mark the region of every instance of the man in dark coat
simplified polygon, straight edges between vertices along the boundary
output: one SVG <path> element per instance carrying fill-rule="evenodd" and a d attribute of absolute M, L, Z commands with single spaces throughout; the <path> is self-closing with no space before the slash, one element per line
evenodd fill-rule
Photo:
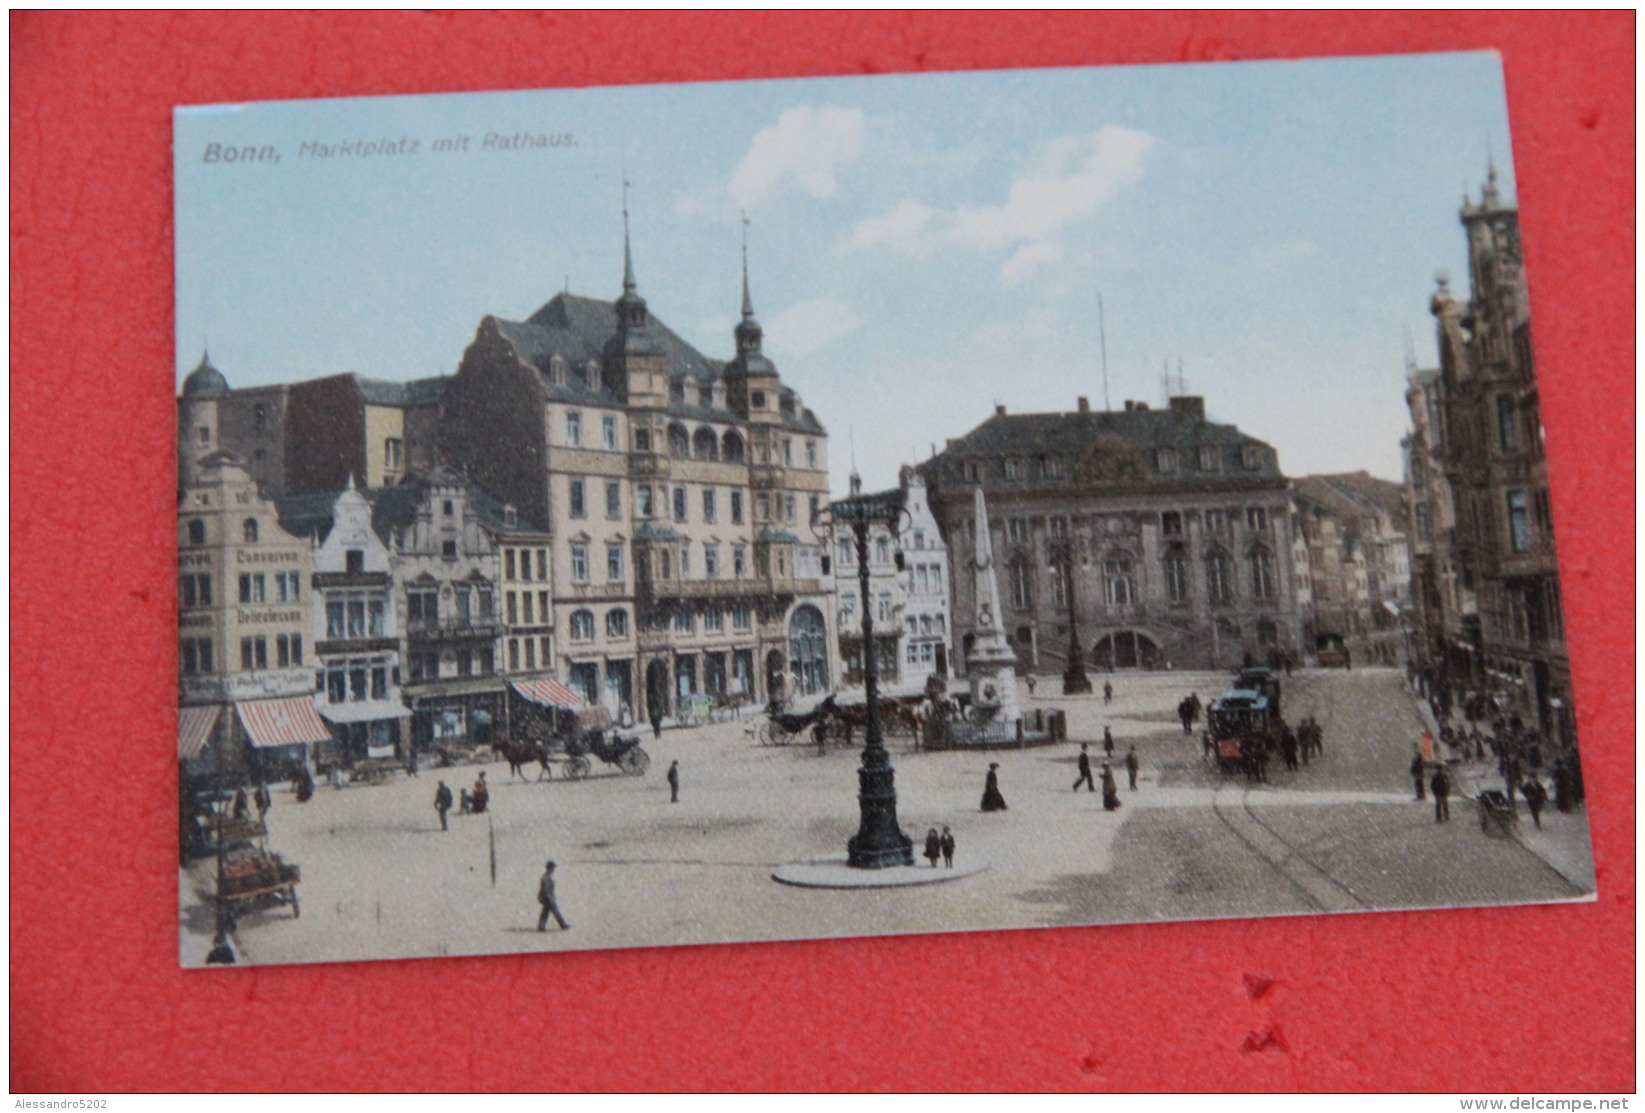
<path fill-rule="evenodd" d="M 1436 811 L 1436 823 L 1448 822 L 1449 816 L 1449 810 L 1448 799 L 1451 787 L 1450 778 L 1445 767 L 1442 763 L 1436 769 L 1431 779 L 1430 786 L 1434 795 Z"/>
<path fill-rule="evenodd" d="M 671 803 L 679 803 L 680 776 L 678 768 L 679 763 L 676 759 L 671 764 L 666 776 L 671 794 Z"/>
<path fill-rule="evenodd" d="M 1531 812 L 1535 826 L 1540 830 L 1540 816 L 1547 801 L 1548 795 L 1546 789 L 1535 776 L 1527 780 L 1522 788 L 1522 792 Z"/>
<path fill-rule="evenodd" d="M 1087 786 L 1089 791 L 1095 792 L 1095 785 L 1093 780 L 1091 763 L 1088 752 L 1088 744 L 1081 743 L 1078 759 L 1078 767 L 1079 777 L 1073 785 L 1073 789 L 1076 793 L 1083 783 Z"/>
<path fill-rule="evenodd" d="M 232 804 L 232 817 L 237 820 L 249 818 L 248 800 L 244 788 L 240 787 L 236 790 Z"/>
<path fill-rule="evenodd" d="M 981 810 L 987 812 L 1007 810 L 1007 806 L 999 789 L 997 773 L 998 763 L 990 763 L 985 782 L 985 790 L 981 802 Z"/>
<path fill-rule="evenodd" d="M 661 707 L 654 702 L 650 710 L 650 722 L 653 728 L 655 739 L 660 740 L 663 715 Z"/>
<path fill-rule="evenodd" d="M 552 916 L 562 931 L 569 929 L 569 925 L 564 919 L 557 905 L 554 873 L 556 866 L 555 861 L 549 860 L 539 882 L 538 898 L 541 909 L 537 930 L 541 932 L 545 931 L 548 918 Z"/>
<path fill-rule="evenodd" d="M 931 868 L 936 869 L 941 855 L 941 839 L 936 828 L 928 828 L 924 846 L 924 855 L 930 863 Z"/>
<path fill-rule="evenodd" d="M 1111 682 L 1105 682 L 1104 687 L 1104 705 L 1111 704 L 1113 696 L 1113 687 Z"/>
<path fill-rule="evenodd" d="M 1114 752 L 1114 741 L 1110 727 L 1105 724 L 1103 740 L 1105 755 L 1111 758 Z"/>
<path fill-rule="evenodd" d="M 253 800 L 258 812 L 260 821 L 265 821 L 267 812 L 271 809 L 272 800 L 270 793 L 265 784 L 258 782 L 254 791 Z"/>
<path fill-rule="evenodd" d="M 448 830 L 447 814 L 453 805 L 453 797 L 450 789 L 444 781 L 440 781 L 434 799 L 434 806 L 439 816 L 442 831 Z"/>
<path fill-rule="evenodd" d="M 1134 746 L 1129 748 L 1125 759 L 1125 763 L 1128 773 L 1130 791 L 1136 791 L 1139 768 L 1139 760 L 1136 754 Z"/>
<path fill-rule="evenodd" d="M 1414 781 L 1415 793 L 1415 798 L 1419 803 L 1426 800 L 1424 779 L 1425 773 L 1425 765 L 1421 753 L 1417 752 L 1413 756 L 1410 766 L 1410 773 Z"/>
<path fill-rule="evenodd" d="M 1298 754 L 1299 744 L 1296 733 L 1287 725 L 1284 729 L 1282 737 L 1282 750 L 1284 762 L 1288 770 L 1294 771 L 1299 768 Z"/>
<path fill-rule="evenodd" d="M 1177 711 L 1185 735 L 1192 734 L 1193 708 L 1191 703 L 1186 697 L 1178 704 Z"/>
<path fill-rule="evenodd" d="M 956 848 L 956 841 L 949 827 L 945 825 L 942 830 L 940 846 L 946 868 L 952 868 L 954 855 Z"/>

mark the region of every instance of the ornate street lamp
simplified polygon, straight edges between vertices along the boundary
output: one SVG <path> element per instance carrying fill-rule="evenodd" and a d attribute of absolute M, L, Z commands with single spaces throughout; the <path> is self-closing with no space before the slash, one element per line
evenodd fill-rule
<path fill-rule="evenodd" d="M 846 528 L 854 539 L 862 610 L 863 663 L 868 713 L 865 745 L 859 770 L 860 825 L 857 834 L 848 841 L 848 864 L 853 868 L 872 869 L 914 865 L 912 840 L 897 824 L 893 766 L 883 741 L 878 701 L 878 673 L 875 659 L 872 608 L 869 593 L 869 534 L 874 525 L 885 525 L 895 542 L 910 517 L 901 500 L 883 495 L 857 495 L 831 504 L 812 518 L 811 531 L 828 545 L 823 568 L 827 572 L 837 528 Z M 903 557 L 899 548 L 897 559 L 900 569 Z"/>
<path fill-rule="evenodd" d="M 1078 633 L 1074 568 L 1075 553 L 1073 543 L 1065 540 L 1053 549 L 1053 558 L 1059 565 L 1064 580 L 1065 596 L 1068 608 L 1069 630 L 1069 646 L 1065 671 L 1063 677 L 1063 695 L 1089 694 L 1092 690 L 1092 684 L 1086 672 L 1081 641 Z"/>

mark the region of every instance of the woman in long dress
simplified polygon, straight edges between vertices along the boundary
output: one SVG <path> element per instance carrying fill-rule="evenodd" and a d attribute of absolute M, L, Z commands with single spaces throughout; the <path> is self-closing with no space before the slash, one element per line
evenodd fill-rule
<path fill-rule="evenodd" d="M 938 861 L 941 856 L 941 840 L 937 829 L 933 827 L 929 829 L 925 840 L 924 855 L 929 861 L 933 869 L 937 868 Z"/>
<path fill-rule="evenodd" d="M 998 763 L 990 763 L 985 784 L 985 790 L 981 802 L 981 810 L 987 812 L 1007 810 L 1007 806 L 999 789 L 997 773 Z"/>

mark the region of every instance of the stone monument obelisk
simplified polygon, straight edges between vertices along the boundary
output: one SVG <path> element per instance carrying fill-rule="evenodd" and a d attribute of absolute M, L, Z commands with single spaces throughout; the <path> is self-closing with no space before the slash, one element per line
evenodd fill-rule
<path fill-rule="evenodd" d="M 972 707 L 991 714 L 992 721 L 1006 732 L 1014 732 L 1020 715 L 1015 678 L 1015 655 L 1008 643 L 1003 626 L 984 493 L 979 486 L 975 492 L 975 549 L 972 563 L 974 604 L 973 645 L 965 657 Z"/>

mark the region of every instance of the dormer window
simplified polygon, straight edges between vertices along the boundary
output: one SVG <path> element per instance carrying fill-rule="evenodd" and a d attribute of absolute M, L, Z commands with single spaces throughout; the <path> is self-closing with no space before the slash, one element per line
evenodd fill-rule
<path fill-rule="evenodd" d="M 1241 454 L 1242 464 L 1247 470 L 1257 470 L 1263 465 L 1261 448 L 1251 445 L 1247 445 L 1242 448 Z"/>
<path fill-rule="evenodd" d="M 694 406 L 699 404 L 700 400 L 700 393 L 697 384 L 688 381 L 681 385 L 681 399 L 685 404 Z"/>
<path fill-rule="evenodd" d="M 1202 472 L 1215 472 L 1219 470 L 1219 454 L 1216 446 L 1202 446 L 1199 450 L 1199 467 Z"/>
<path fill-rule="evenodd" d="M 600 382 L 600 364 L 594 360 L 590 360 L 584 366 L 584 380 L 583 384 L 588 389 L 593 390 L 598 389 Z"/>
<path fill-rule="evenodd" d="M 1178 469 L 1178 456 L 1176 450 L 1172 448 L 1161 448 L 1156 451 L 1156 468 L 1162 474 L 1175 474 Z"/>
<path fill-rule="evenodd" d="M 1018 457 L 1007 457 L 1004 461 L 1004 475 L 1007 480 L 1018 481 L 1024 479 L 1024 461 Z"/>
<path fill-rule="evenodd" d="M 566 386 L 568 379 L 568 366 L 563 357 L 556 355 L 550 359 L 550 377 L 555 386 Z"/>
<path fill-rule="evenodd" d="M 964 477 L 967 482 L 980 482 L 981 474 L 981 468 L 979 462 L 972 460 L 966 460 L 963 465 L 964 473 Z"/>

